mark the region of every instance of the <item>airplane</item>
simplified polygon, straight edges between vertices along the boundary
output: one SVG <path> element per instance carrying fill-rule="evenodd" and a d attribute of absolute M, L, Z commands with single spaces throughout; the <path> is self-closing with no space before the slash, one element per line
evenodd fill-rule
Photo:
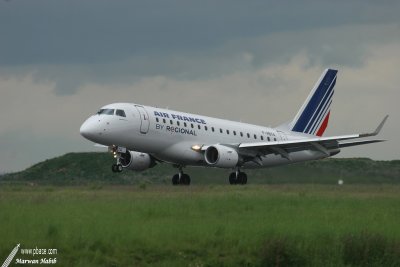
<path fill-rule="evenodd" d="M 338 71 L 334 69 L 326 69 L 322 74 L 311 91 L 308 97 L 295 116 L 291 121 L 274 128 L 221 119 L 131 103 L 115 103 L 104 106 L 98 112 L 87 119 L 80 128 L 80 134 L 85 138 L 95 143 L 99 146 L 108 147 L 116 159 L 116 164 L 112 165 L 112 172 L 120 172 L 124 169 L 136 171 L 142 171 L 153 167 L 159 163 L 170 163 L 180 171 L 172 177 L 172 185 L 189 185 L 191 181 L 190 176 L 182 171 L 185 166 L 198 166 L 223 168 L 232 170 L 229 176 L 229 184 L 247 184 L 247 174 L 241 170 L 255 168 L 263 168 L 330 157 L 339 153 L 342 148 L 385 141 L 377 139 L 364 139 L 368 137 L 375 136 L 379 133 L 387 119 L 387 114 L 374 132 L 368 133 L 323 137 L 329 121 L 331 104 Z"/>

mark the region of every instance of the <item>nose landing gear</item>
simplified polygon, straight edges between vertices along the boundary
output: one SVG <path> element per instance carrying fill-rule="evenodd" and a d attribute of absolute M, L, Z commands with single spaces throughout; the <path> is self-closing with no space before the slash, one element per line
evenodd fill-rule
<path fill-rule="evenodd" d="M 113 164 L 112 166 L 112 170 L 114 173 L 118 172 L 122 172 L 123 168 L 121 164 Z"/>
<path fill-rule="evenodd" d="M 113 154 L 114 158 L 116 158 L 117 163 L 112 165 L 112 172 L 117 173 L 119 173 L 123 171 L 123 167 L 121 163 L 120 164 L 121 153 L 124 153 L 126 150 L 126 148 L 124 152 L 124 148 L 119 147 L 115 146 L 111 146 L 113 147 L 109 147 L 109 151 Z"/>

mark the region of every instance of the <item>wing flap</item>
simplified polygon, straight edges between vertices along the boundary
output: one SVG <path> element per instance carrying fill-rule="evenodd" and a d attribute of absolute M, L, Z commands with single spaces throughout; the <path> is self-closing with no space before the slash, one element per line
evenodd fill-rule
<path fill-rule="evenodd" d="M 355 141 L 349 142 L 339 143 L 339 148 L 346 147 L 361 145 L 374 143 L 383 142 L 387 140 L 364 140 L 362 141 Z"/>
<path fill-rule="evenodd" d="M 275 146 L 285 148 L 294 148 L 298 146 L 307 146 L 307 147 L 311 146 L 311 143 L 317 143 L 321 144 L 328 143 L 335 143 L 335 141 L 352 139 L 359 138 L 361 138 L 360 137 L 361 136 L 358 134 L 354 135 L 335 136 L 331 137 L 315 138 L 310 138 L 295 140 L 285 141 L 263 142 L 247 143 L 243 143 L 239 145 L 239 148 L 255 148 L 260 147 L 258 148 L 267 147 L 273 147 Z"/>

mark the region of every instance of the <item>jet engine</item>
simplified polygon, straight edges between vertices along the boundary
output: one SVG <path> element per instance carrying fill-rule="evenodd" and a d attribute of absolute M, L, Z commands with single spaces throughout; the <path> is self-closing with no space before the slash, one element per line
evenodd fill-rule
<path fill-rule="evenodd" d="M 121 153 L 120 158 L 120 164 L 125 168 L 136 171 L 142 171 L 155 166 L 156 164 L 155 160 L 148 154 L 139 152 L 126 150 L 126 152 L 125 153 Z"/>
<path fill-rule="evenodd" d="M 209 165 L 222 168 L 233 168 L 238 165 L 239 160 L 239 156 L 236 150 L 232 148 L 222 145 L 217 144 L 212 146 L 208 147 L 205 152 L 205 160 Z"/>

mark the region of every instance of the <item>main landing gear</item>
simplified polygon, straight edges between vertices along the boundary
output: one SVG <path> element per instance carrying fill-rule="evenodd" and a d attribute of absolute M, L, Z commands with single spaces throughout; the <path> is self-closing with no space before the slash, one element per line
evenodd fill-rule
<path fill-rule="evenodd" d="M 189 175 L 184 173 L 183 174 L 182 167 L 179 167 L 179 173 L 174 175 L 172 178 L 172 184 L 175 185 L 190 185 L 191 180 Z M 247 177 L 246 173 L 239 171 L 241 170 L 235 170 L 237 171 L 231 173 L 229 177 L 229 181 L 231 185 L 237 184 L 241 184 L 242 185 L 247 184 Z"/>
<path fill-rule="evenodd" d="M 232 172 L 229 177 L 229 181 L 231 185 L 237 184 L 241 184 L 243 185 L 247 183 L 247 177 L 246 173 L 242 172 L 240 172 L 240 170 L 235 171 L 237 172 Z"/>
<path fill-rule="evenodd" d="M 191 180 L 189 175 L 183 173 L 182 168 L 179 168 L 179 173 L 174 175 L 172 178 L 172 184 L 175 185 L 190 185 Z"/>

